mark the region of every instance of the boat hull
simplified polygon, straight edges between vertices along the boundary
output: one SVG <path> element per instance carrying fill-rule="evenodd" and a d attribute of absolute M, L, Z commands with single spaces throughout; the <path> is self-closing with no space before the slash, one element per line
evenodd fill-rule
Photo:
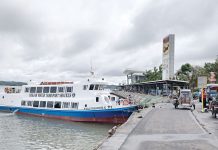
<path fill-rule="evenodd" d="M 132 113 L 132 112 L 136 110 L 136 106 L 133 106 L 121 108 L 108 109 L 96 110 L 67 110 L 47 109 L 42 109 L 34 108 L 20 107 L 0 106 L 0 111 L 13 113 L 34 116 L 39 117 L 43 117 L 48 118 L 65 120 L 77 122 L 89 122 L 108 123 L 116 123 L 114 124 L 124 123 Z"/>

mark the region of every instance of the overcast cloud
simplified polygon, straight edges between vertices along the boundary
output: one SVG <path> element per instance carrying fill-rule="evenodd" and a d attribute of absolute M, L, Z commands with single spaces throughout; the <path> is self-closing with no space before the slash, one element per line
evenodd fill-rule
<path fill-rule="evenodd" d="M 41 1 L 37 0 L 0 0 L 0 71 L 0 80 L 12 80 L 27 81 L 31 79 L 36 81 L 45 80 L 74 80 L 85 77 L 89 74 L 91 64 L 98 75 L 105 76 L 111 79 L 117 79 L 122 76 L 125 68 L 133 68 L 147 70 L 160 65 L 162 62 L 162 39 L 170 33 L 175 34 L 175 68 L 178 69 L 181 64 L 188 63 L 196 65 L 202 65 L 206 62 L 215 60 L 218 54 L 218 44 L 217 40 L 218 30 L 218 1 L 214 0 L 146 0 L 78 0 L 45 0 Z"/>

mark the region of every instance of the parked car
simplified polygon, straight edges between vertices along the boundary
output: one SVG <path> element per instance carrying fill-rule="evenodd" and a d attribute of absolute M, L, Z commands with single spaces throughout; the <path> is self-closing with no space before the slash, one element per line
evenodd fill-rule
<path fill-rule="evenodd" d="M 193 95 L 193 99 L 199 99 L 201 92 L 194 92 Z"/>

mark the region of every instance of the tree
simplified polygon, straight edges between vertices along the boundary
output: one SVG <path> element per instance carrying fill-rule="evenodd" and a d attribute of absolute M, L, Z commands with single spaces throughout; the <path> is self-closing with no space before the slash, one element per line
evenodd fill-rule
<path fill-rule="evenodd" d="M 204 68 L 207 73 L 214 72 L 215 64 L 216 63 L 205 63 Z"/>
<path fill-rule="evenodd" d="M 188 81 L 189 82 L 189 86 L 192 90 L 193 89 L 197 86 L 197 81 L 198 73 L 204 73 L 204 70 L 202 70 L 202 67 L 196 66 L 192 67 L 194 66 L 192 66 L 188 63 L 185 64 L 184 63 L 178 71 L 177 70 L 176 76 L 178 80 Z"/>
<path fill-rule="evenodd" d="M 215 75 L 216 73 L 216 83 L 218 83 L 218 57 L 215 62 L 214 69 Z"/>
<path fill-rule="evenodd" d="M 145 81 L 150 81 L 161 80 L 162 76 L 162 65 L 160 65 L 159 68 L 155 67 L 154 66 L 153 70 L 146 70 L 146 73 L 144 73 L 145 79 Z"/>
<path fill-rule="evenodd" d="M 210 72 L 215 72 L 216 76 L 216 82 L 218 82 L 218 59 L 215 59 L 217 60 L 213 63 L 210 62 L 206 63 L 205 63 L 204 67 L 197 66 L 193 66 L 188 63 L 182 65 L 180 69 L 176 72 L 176 77 L 178 80 L 182 80 L 187 81 L 189 82 L 189 86 L 191 89 L 195 89 L 193 88 L 197 87 L 197 80 L 199 76 L 205 76 L 210 77 Z"/>
<path fill-rule="evenodd" d="M 187 64 L 182 65 L 180 69 L 177 71 L 176 76 L 178 80 L 180 80 L 189 81 L 193 73 L 193 68 L 189 63 L 185 63 Z"/>
<path fill-rule="evenodd" d="M 189 81 L 189 85 L 191 89 L 195 89 L 193 88 L 197 87 L 197 80 L 199 76 L 205 76 L 206 72 L 205 74 L 205 69 L 203 67 L 197 66 L 193 66 L 192 69 L 192 73 L 191 77 Z"/>
<path fill-rule="evenodd" d="M 216 83 L 218 83 L 218 59 L 216 59 L 214 63 L 205 63 L 204 67 L 205 71 L 205 75 L 209 78 L 210 76 L 210 72 L 215 72 L 216 78 Z"/>

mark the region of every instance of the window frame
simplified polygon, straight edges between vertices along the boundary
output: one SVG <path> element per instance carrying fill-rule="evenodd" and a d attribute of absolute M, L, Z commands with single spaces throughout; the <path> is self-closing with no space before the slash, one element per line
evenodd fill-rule
<path fill-rule="evenodd" d="M 109 99 L 112 101 L 115 101 L 116 99 L 117 98 L 113 96 Z"/>
<path fill-rule="evenodd" d="M 79 105 L 79 103 L 77 102 L 71 102 L 71 104 L 70 108 L 73 109 L 78 109 Z M 86 103 L 86 105 L 87 105 L 87 104 Z M 75 106 L 75 107 L 74 108 L 74 106 Z"/>
<path fill-rule="evenodd" d="M 43 93 L 47 94 L 48 92 L 49 94 L 50 88 L 49 86 L 45 86 L 44 88 L 43 86 Z M 45 92 L 45 88 L 46 90 L 48 87 L 48 91 Z"/>
<path fill-rule="evenodd" d="M 83 90 L 87 90 L 88 89 L 88 85 L 83 85 Z"/>
<path fill-rule="evenodd" d="M 27 106 L 33 107 L 33 101 L 27 101 Z"/>
<path fill-rule="evenodd" d="M 50 87 L 50 93 L 54 94 L 54 93 L 57 93 L 57 86 L 52 86 Z M 55 89 L 55 90 L 54 89 Z M 54 91 L 53 90 L 54 90 Z"/>
<path fill-rule="evenodd" d="M 36 88 L 36 93 L 42 93 L 43 91 L 43 87 L 37 87 Z M 38 89 L 40 89 L 41 88 L 41 91 L 38 91 Z"/>
<path fill-rule="evenodd" d="M 96 97 L 96 102 L 99 102 L 99 97 Z"/>
<path fill-rule="evenodd" d="M 23 100 L 21 102 L 21 106 L 26 106 L 27 102 Z"/>
<path fill-rule="evenodd" d="M 65 93 L 65 87 L 64 86 L 61 86 L 57 87 L 58 94 L 59 93 Z M 58 90 L 61 88 L 63 88 L 63 91 Z"/>
<path fill-rule="evenodd" d="M 54 108 L 54 101 L 47 101 L 46 106 L 48 108 Z M 48 103 L 52 103 L 52 107 L 48 107 L 48 105 L 51 105 Z"/>
<path fill-rule="evenodd" d="M 73 87 L 71 86 L 66 86 L 66 93 L 72 93 L 73 91 Z M 67 90 L 70 89 L 70 92 Z"/>
<path fill-rule="evenodd" d="M 54 104 L 54 108 L 58 109 L 62 108 L 61 107 L 62 102 L 60 101 L 55 101 Z M 55 106 L 58 104 L 59 104 L 59 107 Z"/>
<path fill-rule="evenodd" d="M 36 87 L 30 87 L 30 92 L 28 93 L 36 93 Z M 35 89 L 33 92 L 32 89 Z"/>
<path fill-rule="evenodd" d="M 30 91 L 30 87 L 25 87 L 25 91 L 24 89 L 25 93 L 29 93 Z"/>
<path fill-rule="evenodd" d="M 39 101 L 33 101 L 33 107 L 34 107 L 39 107 Z M 37 103 L 38 103 L 38 105 L 34 104 Z M 35 105 L 36 106 L 34 106 L 34 105 Z"/>
<path fill-rule="evenodd" d="M 94 87 L 94 90 L 99 90 L 99 85 L 97 83 Z M 97 88 L 96 89 L 96 87 L 97 87 Z"/>
<path fill-rule="evenodd" d="M 70 102 L 62 102 L 62 108 L 64 108 L 64 109 L 69 109 L 70 108 Z M 65 106 L 67 106 L 66 108 Z M 68 104 L 66 105 L 66 104 Z"/>
<path fill-rule="evenodd" d="M 46 107 L 47 103 L 46 101 L 40 101 L 39 106 L 39 107 L 44 108 Z M 44 105 L 41 105 L 42 102 L 45 102 Z"/>
<path fill-rule="evenodd" d="M 90 90 L 94 90 L 94 84 L 90 84 L 89 89 Z"/>

